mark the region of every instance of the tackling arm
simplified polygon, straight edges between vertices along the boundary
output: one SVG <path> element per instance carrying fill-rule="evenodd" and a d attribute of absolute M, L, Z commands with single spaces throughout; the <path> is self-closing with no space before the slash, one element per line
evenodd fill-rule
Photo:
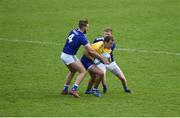
<path fill-rule="evenodd" d="M 101 55 L 96 52 L 90 45 L 86 45 L 85 48 L 85 55 L 89 55 L 88 54 L 88 53 L 94 57 L 98 58 L 99 59 L 105 63 L 105 64 L 109 64 L 109 63 L 108 59 L 105 58 Z M 92 59 L 92 58 L 93 57 L 89 58 Z M 90 56 L 88 56 L 88 57 L 89 57 Z"/>

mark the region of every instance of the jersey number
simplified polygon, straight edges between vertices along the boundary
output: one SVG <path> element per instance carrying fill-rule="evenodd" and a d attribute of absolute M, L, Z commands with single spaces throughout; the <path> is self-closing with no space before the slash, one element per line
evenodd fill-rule
<path fill-rule="evenodd" d="M 71 39 L 73 39 L 74 35 L 75 34 L 71 34 L 68 38 L 70 44 L 73 40 Z"/>

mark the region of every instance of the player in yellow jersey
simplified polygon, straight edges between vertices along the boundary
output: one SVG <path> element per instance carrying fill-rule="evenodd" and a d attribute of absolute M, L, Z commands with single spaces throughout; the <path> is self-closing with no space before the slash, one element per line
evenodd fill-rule
<path fill-rule="evenodd" d="M 100 83 L 104 77 L 104 75 L 103 71 L 99 68 L 97 66 L 94 61 L 98 59 L 95 58 L 90 54 L 88 52 L 84 51 L 84 55 L 82 56 L 81 61 L 84 66 L 88 71 L 91 77 L 91 80 L 89 80 L 94 82 L 94 86 L 92 90 L 92 93 L 97 97 L 101 97 L 101 94 L 99 92 L 98 87 Z M 113 42 L 113 38 L 112 36 L 108 36 L 104 38 L 104 41 L 102 41 L 92 44 L 91 46 L 94 50 L 100 54 L 104 53 L 104 52 L 108 53 L 109 52 L 110 54 L 111 50 L 109 49 L 111 49 Z"/>
<path fill-rule="evenodd" d="M 115 50 L 116 44 L 114 40 L 113 43 L 113 44 L 111 48 L 111 52 L 110 57 L 108 57 L 110 61 L 110 64 L 107 65 L 103 63 L 101 63 L 97 65 L 104 73 L 104 77 L 102 83 L 103 89 L 103 93 L 106 93 L 107 92 L 106 79 L 106 70 L 107 70 L 111 72 L 121 81 L 124 91 L 124 92 L 128 93 L 132 93 L 132 91 L 128 88 L 127 81 L 124 74 L 123 73 L 121 69 L 117 64 L 114 58 L 113 54 L 114 48 Z M 94 43 L 96 43 L 100 41 L 103 41 L 104 39 L 104 37 L 108 36 L 112 36 L 112 29 L 108 27 L 108 28 L 105 29 L 103 34 L 105 35 L 102 37 L 96 38 L 94 41 Z M 87 89 L 85 93 L 87 94 L 91 94 L 92 92 L 92 90 L 91 89 L 94 83 L 93 81 L 90 81 L 88 85 Z"/>

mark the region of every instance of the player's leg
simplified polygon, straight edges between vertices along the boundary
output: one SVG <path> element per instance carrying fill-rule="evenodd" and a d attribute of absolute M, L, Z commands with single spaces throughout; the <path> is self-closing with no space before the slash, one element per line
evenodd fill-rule
<path fill-rule="evenodd" d="M 87 94 L 91 94 L 92 92 L 92 88 L 95 82 L 96 77 L 96 73 L 95 73 L 91 71 L 89 71 L 89 72 L 91 79 L 89 80 L 87 90 L 84 92 Z M 103 92 L 104 94 L 107 90 L 106 84 L 106 80 L 105 76 L 106 74 L 106 70 L 105 66 L 103 67 L 104 66 L 99 66 L 98 64 L 98 68 L 102 70 L 104 74 L 104 76 L 101 82 L 102 82 L 103 88 Z"/>
<path fill-rule="evenodd" d="M 62 94 L 68 94 L 68 86 L 71 82 L 72 79 L 76 72 L 76 69 L 72 67 L 74 66 L 71 67 L 71 64 L 76 62 L 78 60 L 76 56 L 70 55 L 62 52 L 60 57 L 63 62 L 67 67 L 69 70 L 68 74 L 67 74 L 65 82 L 63 92 L 62 90 Z"/>
<path fill-rule="evenodd" d="M 99 92 L 98 87 L 104 76 L 104 75 L 103 71 L 96 66 L 97 65 L 92 65 L 91 68 L 90 67 L 88 71 L 91 73 L 94 73 L 95 76 L 96 74 L 95 79 L 93 90 L 93 94 L 97 97 L 101 97 L 101 94 Z"/>
<path fill-rule="evenodd" d="M 88 83 L 88 86 L 85 92 L 85 94 L 91 94 L 92 92 L 92 88 L 94 84 L 96 78 L 96 74 L 90 71 L 89 70 L 90 77 L 91 77 Z"/>
<path fill-rule="evenodd" d="M 62 94 L 68 94 L 68 87 L 72 80 L 76 72 L 76 70 L 72 68 L 71 67 L 71 66 L 68 67 L 69 71 L 68 74 L 67 74 L 65 83 L 64 88 L 62 92 Z"/>
<path fill-rule="evenodd" d="M 97 65 L 100 70 L 101 68 L 102 72 L 103 70 L 104 76 L 101 82 L 103 87 L 103 93 L 106 93 L 107 91 L 106 78 L 106 68 L 104 64 L 103 63 L 99 63 L 101 64 Z"/>
<path fill-rule="evenodd" d="M 115 71 L 112 71 L 119 79 L 121 81 L 123 88 L 125 92 L 129 91 L 128 87 L 127 86 L 127 81 L 123 73 L 119 68 L 120 67 L 118 67 L 113 70 Z"/>
<path fill-rule="evenodd" d="M 112 73 L 118 77 L 122 84 L 124 91 L 128 93 L 132 93 L 131 92 L 128 87 L 126 78 L 125 77 L 122 71 L 118 65 L 117 66 L 116 62 L 112 62 L 107 69 L 111 71 Z"/>
<path fill-rule="evenodd" d="M 115 63 L 115 65 L 116 65 L 114 70 L 112 72 L 118 77 L 122 84 L 123 88 L 126 93 L 131 93 L 130 89 L 128 88 L 127 81 L 124 75 L 124 74 L 118 65 Z"/>
<path fill-rule="evenodd" d="M 85 77 L 86 73 L 86 71 L 84 67 L 80 61 L 79 60 L 69 65 L 70 67 L 71 65 L 71 68 L 75 69 L 78 73 L 79 71 L 79 73 L 76 79 L 75 83 L 72 88 L 72 91 L 70 93 L 76 97 L 80 97 L 77 92 L 78 87 L 82 81 Z"/>
<path fill-rule="evenodd" d="M 73 71 L 69 71 L 66 77 L 66 83 L 65 81 L 66 85 L 69 85 L 70 84 L 72 79 L 74 76 L 76 72 L 76 70 L 71 70 Z"/>
<path fill-rule="evenodd" d="M 104 73 L 104 78 L 102 80 L 103 91 L 104 95 L 107 91 L 106 76 L 106 73 Z"/>
<path fill-rule="evenodd" d="M 85 76 L 86 72 L 85 68 L 84 67 L 81 62 L 77 59 L 77 57 L 73 55 L 69 55 L 64 53 L 61 53 L 61 58 L 64 63 L 68 68 L 69 69 L 69 73 L 67 75 L 66 82 L 64 86 L 64 90 L 63 90 L 62 94 L 67 94 L 68 92 L 68 86 L 70 83 L 72 79 L 76 72 L 79 72 L 79 75 L 78 75 L 74 86 L 73 86 L 75 89 L 76 90 L 78 86 L 81 82 Z M 76 94 L 76 91 L 75 92 Z"/>

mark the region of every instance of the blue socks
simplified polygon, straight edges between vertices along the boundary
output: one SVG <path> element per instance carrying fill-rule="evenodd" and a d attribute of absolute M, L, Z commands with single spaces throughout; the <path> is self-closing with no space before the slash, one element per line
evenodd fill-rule
<path fill-rule="evenodd" d="M 64 87 L 64 91 L 68 91 L 68 85 L 65 84 Z"/>
<path fill-rule="evenodd" d="M 72 91 L 77 91 L 78 85 L 76 84 L 74 84 L 72 88 Z"/>

